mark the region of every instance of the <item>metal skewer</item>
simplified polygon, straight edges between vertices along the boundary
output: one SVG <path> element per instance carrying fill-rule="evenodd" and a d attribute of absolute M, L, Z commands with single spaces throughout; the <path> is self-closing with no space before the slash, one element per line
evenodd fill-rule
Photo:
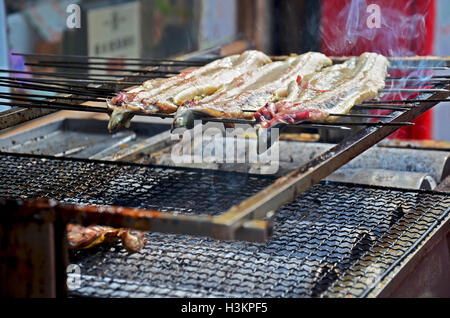
<path fill-rule="evenodd" d="M 399 88 L 390 88 L 386 89 L 387 88 L 379 90 L 379 92 L 387 93 L 394 92 L 416 93 L 427 93 L 444 92 L 448 92 L 448 90 L 444 89 L 436 88 L 428 89 L 430 88 L 419 89 Z"/>
<path fill-rule="evenodd" d="M 62 110 L 69 110 L 93 112 L 103 113 L 107 113 L 111 112 L 105 107 L 81 105 L 76 105 L 64 103 L 51 102 L 43 100 L 39 100 L 26 98 L 17 97 L 13 100 L 24 101 L 31 104 L 7 102 L 0 102 L 1 105 L 22 107 L 29 108 L 46 108 Z M 304 124 L 309 125 L 333 126 L 335 128 L 338 126 L 365 126 L 389 125 L 400 126 L 409 125 L 413 123 L 368 122 L 354 123 L 318 122 L 307 122 L 292 125 L 297 126 Z M 229 118 L 202 118 L 203 121 L 238 124 L 245 124 L 254 125 L 258 123 L 254 120 Z M 134 114 L 138 116 L 146 116 L 166 118 L 174 118 L 173 114 L 138 113 L 137 113 Z M 7 94 L 0 94 L 0 99 L 11 99 L 11 96 Z M 366 117 L 364 116 L 356 116 L 359 117 Z"/>
<path fill-rule="evenodd" d="M 450 68 L 446 66 L 419 66 L 421 65 L 416 66 L 412 65 L 414 66 L 392 66 L 387 69 L 392 70 L 449 70 Z"/>
<path fill-rule="evenodd" d="M 130 82 L 115 80 L 101 80 L 79 79 L 61 79 L 39 78 L 32 78 L 12 77 L 0 76 L 0 79 L 7 79 L 17 81 L 27 82 L 44 83 L 70 83 L 105 84 L 116 84 L 133 86 L 143 84 L 140 82 Z M 89 87 L 86 85 L 78 85 L 78 87 Z M 76 86 L 75 84 L 71 86 Z"/>
<path fill-rule="evenodd" d="M 450 75 L 446 74 L 447 75 L 434 75 L 412 76 L 390 76 L 385 79 L 387 80 L 419 80 L 428 79 L 443 78 L 447 79 L 450 78 Z"/>
<path fill-rule="evenodd" d="M 99 93 L 87 90 L 83 91 L 61 88 L 44 86 L 40 85 L 33 84 L 17 83 L 11 83 L 0 81 L 0 86 L 15 88 L 20 88 L 34 90 L 42 91 L 46 91 L 58 93 L 75 94 L 83 96 L 96 97 L 103 97 L 114 96 L 111 94 Z"/>
<path fill-rule="evenodd" d="M 10 96 L 15 97 L 13 96 L 20 97 L 26 97 L 31 98 L 29 97 L 40 98 L 46 98 L 46 99 L 50 98 L 54 100 L 72 100 L 83 101 L 104 102 L 107 100 L 104 98 L 91 98 L 87 97 L 71 96 L 52 96 L 41 94 L 32 94 L 16 93 L 2 92 L 1 94 L 0 92 L 0 96 Z"/>
<path fill-rule="evenodd" d="M 97 65 L 120 66 L 138 66 L 147 67 L 151 66 L 174 67 L 184 67 L 203 66 L 205 63 L 185 63 L 181 62 L 177 63 L 169 62 L 114 62 L 102 62 L 86 61 L 82 62 L 76 61 L 58 61 L 50 60 L 52 61 L 38 60 L 38 64 L 46 65 L 47 64 L 58 65 L 58 67 L 64 68 L 64 65 Z"/>
<path fill-rule="evenodd" d="M 107 93 L 111 93 L 111 94 L 115 93 L 115 91 L 109 88 L 97 87 L 93 87 L 82 85 L 76 85 L 64 83 L 50 83 L 36 82 L 39 84 L 29 84 L 31 83 L 35 83 L 34 81 L 28 82 L 25 78 L 25 80 L 18 79 L 20 80 L 15 80 L 7 78 L 8 79 L 0 79 L 0 82 L 7 83 L 15 83 L 19 84 L 32 85 L 36 87 L 45 87 L 50 88 L 54 87 L 61 88 L 66 88 L 70 89 L 75 88 L 82 88 L 83 90 L 99 92 Z"/>
<path fill-rule="evenodd" d="M 91 73 L 77 73 L 55 72 L 46 72 L 24 71 L 20 71 L 5 69 L 0 69 L 0 73 L 6 73 L 23 74 L 45 76 L 51 77 L 72 78 L 76 78 L 83 79 L 89 76 L 91 79 L 102 80 L 102 79 L 96 77 L 106 77 L 117 78 L 119 81 L 124 75 L 111 74 Z M 126 77 L 129 78 L 144 78 L 148 79 L 155 78 L 164 78 L 165 74 L 160 74 L 156 76 L 155 74 L 127 74 Z"/>
<path fill-rule="evenodd" d="M 186 60 L 164 59 L 158 59 L 136 58 L 130 58 L 108 57 L 96 56 L 74 55 L 70 55 L 48 54 L 24 53 L 17 53 L 15 52 L 11 54 L 13 55 L 27 57 L 38 58 L 49 57 L 54 58 L 73 59 L 108 60 L 121 60 L 119 61 L 126 60 L 134 61 L 155 62 L 164 62 L 176 64 L 178 63 L 189 64 L 195 64 L 204 63 L 204 61 L 212 61 L 216 59 L 194 60 Z"/>
<path fill-rule="evenodd" d="M 329 113 L 329 116 L 334 117 L 346 117 L 365 118 L 393 118 L 393 116 L 385 115 L 381 115 L 363 114 L 345 114 Z M 255 113 L 258 111 L 256 110 L 243 110 L 243 112 L 251 112 Z"/>
<path fill-rule="evenodd" d="M 380 103 L 381 104 L 388 104 L 395 103 L 393 104 L 410 103 L 418 103 L 437 102 L 446 102 L 450 101 L 449 99 L 413 99 L 409 100 L 395 100 L 371 101 L 367 101 L 362 103 L 362 105 L 372 105 Z"/>
<path fill-rule="evenodd" d="M 104 68 L 96 67 L 82 66 L 68 65 L 64 65 L 66 66 L 60 68 L 80 69 L 85 70 L 94 70 L 109 71 L 120 72 L 135 73 L 139 73 L 166 74 L 178 74 L 181 72 L 177 71 L 154 70 L 136 69 L 132 69 L 110 68 Z M 33 63 L 25 63 L 26 66 L 45 67 L 59 67 L 59 65 L 58 64 L 54 64 L 48 63 L 44 65 L 45 64 Z"/>

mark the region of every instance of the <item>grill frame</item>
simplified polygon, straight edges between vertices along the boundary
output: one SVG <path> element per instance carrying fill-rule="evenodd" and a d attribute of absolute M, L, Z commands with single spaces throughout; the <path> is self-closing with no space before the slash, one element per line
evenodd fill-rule
<path fill-rule="evenodd" d="M 413 120 L 443 100 L 450 96 L 450 85 L 438 82 L 433 84 L 433 88 L 438 88 L 434 93 L 423 93 L 415 100 L 423 98 L 423 101 L 416 103 L 407 110 L 392 111 L 389 115 L 394 118 L 382 118 L 378 122 L 393 125 L 379 126 L 369 125 L 353 133 L 331 149 L 288 174 L 278 179 L 271 185 L 249 198 L 232 207 L 219 216 L 207 219 L 187 216 L 181 220 L 177 215 L 158 214 L 168 225 L 164 231 L 175 233 L 179 233 L 203 235 L 209 235 L 214 238 L 229 240 L 235 239 L 240 236 L 243 229 L 247 229 L 246 239 L 254 241 L 264 241 L 268 239 L 272 230 L 270 220 L 281 206 L 293 200 L 296 195 L 308 189 L 358 155 L 401 127 L 401 125 L 395 126 L 395 124 L 407 123 Z M 101 85 L 93 85 L 100 89 L 107 86 Z M 226 119 L 210 119 L 214 121 L 226 121 Z"/>
<path fill-rule="evenodd" d="M 320 193 L 312 197 L 311 195 L 314 191 L 310 190 L 300 195 L 306 197 L 300 201 L 292 203 L 300 211 L 289 210 L 290 215 L 303 215 L 306 219 L 312 213 L 317 215 L 312 219 L 320 218 L 321 213 L 331 213 L 327 218 L 333 219 L 337 217 L 341 214 L 345 216 L 343 220 L 337 221 L 332 224 L 318 222 L 315 227 L 323 228 L 327 224 L 332 232 L 328 233 L 329 241 L 323 244 L 342 248 L 340 240 L 352 242 L 353 233 L 357 232 L 374 222 L 371 218 L 365 216 L 366 211 L 371 211 L 375 208 L 378 209 L 374 215 L 384 220 L 382 224 L 390 220 L 398 204 L 405 207 L 406 211 L 410 210 L 414 212 L 414 204 L 417 206 L 416 198 L 420 195 L 425 196 L 440 196 L 445 198 L 447 203 L 445 211 L 441 213 L 441 217 L 434 220 L 425 228 L 418 239 L 406 250 L 401 253 L 396 262 L 390 265 L 386 270 L 382 276 L 376 276 L 377 280 L 368 288 L 364 294 L 351 294 L 350 296 L 355 297 L 371 296 L 375 293 L 381 292 L 380 282 L 387 279 L 390 274 L 397 270 L 399 266 L 404 266 L 406 260 L 413 252 L 417 251 L 419 245 L 426 241 L 427 234 L 439 227 L 445 226 L 448 228 L 450 225 L 449 219 L 450 207 L 448 193 L 442 192 L 418 190 L 420 191 L 368 186 L 361 186 L 328 182 L 325 186 L 329 188 L 320 192 L 326 194 L 323 198 Z M 11 223 L 17 223 L 17 219 L 28 218 L 26 222 L 31 223 L 41 219 L 51 218 L 54 224 L 65 224 L 68 222 L 79 223 L 83 225 L 96 224 L 101 224 L 119 227 L 125 227 L 134 228 L 142 230 L 152 230 L 153 232 L 149 238 L 149 242 L 155 242 L 158 237 L 163 240 L 169 239 L 177 236 L 183 238 L 188 241 L 205 240 L 214 244 L 218 247 L 218 250 L 226 250 L 234 255 L 233 250 L 227 247 L 235 245 L 244 246 L 251 246 L 263 249 L 268 246 L 272 253 L 282 253 L 287 251 L 291 253 L 298 250 L 301 251 L 302 247 L 286 250 L 283 246 L 290 247 L 290 242 L 286 245 L 274 243 L 280 236 L 275 233 L 272 239 L 263 244 L 238 241 L 216 241 L 209 238 L 198 238 L 185 235 L 155 233 L 155 227 L 152 223 L 152 218 L 156 216 L 149 213 L 150 211 L 132 209 L 97 206 L 67 205 L 60 202 L 45 202 L 39 200 L 35 202 L 28 202 L 16 204 L 15 208 L 11 208 L 14 204 L 9 203 L 8 213 L 12 211 L 12 215 L 16 217 L 16 221 Z M 283 209 L 273 218 L 281 218 L 274 223 L 280 225 L 273 228 L 275 232 L 279 230 L 287 231 L 282 239 L 290 239 L 296 242 L 292 247 L 299 243 L 298 238 L 307 234 L 309 229 L 314 228 L 314 225 L 308 226 L 302 229 L 296 228 L 300 220 L 290 220 L 288 223 L 283 217 Z M 132 257 L 128 256 L 117 245 L 113 251 L 107 250 L 111 247 L 103 247 L 89 251 L 79 251 L 79 253 L 88 253 L 81 257 L 89 261 L 89 253 L 93 254 L 98 262 L 97 267 L 102 271 L 107 271 L 108 268 L 102 260 L 105 256 L 104 251 L 108 252 L 117 258 L 117 262 L 126 264 L 131 261 Z M 35 155 L 10 154 L 11 158 L 22 159 L 17 162 L 22 165 L 27 161 L 34 161 L 45 167 L 45 163 L 52 161 L 57 165 L 67 162 L 82 164 L 92 163 L 92 160 L 80 159 L 55 158 Z M 119 292 L 113 295 L 108 294 L 108 284 L 99 285 L 100 281 L 95 277 L 90 281 L 93 285 L 88 285 L 89 290 L 82 290 L 79 294 L 70 292 L 69 295 L 76 296 L 144 296 L 143 294 L 136 294 Z M 147 165 L 133 164 L 121 162 L 114 162 L 106 163 L 98 160 L 94 165 L 97 169 L 101 169 L 105 165 L 112 165 L 118 168 L 129 166 L 136 168 L 142 168 L 153 169 Z M 158 294 L 159 289 L 149 288 L 141 286 L 150 292 L 145 296 L 172 296 L 176 297 L 181 295 L 188 296 L 207 296 L 207 294 L 194 294 L 192 289 L 189 294 L 187 289 L 184 294 L 180 292 L 173 294 Z M 191 168 L 171 168 L 170 169 L 174 171 L 201 171 L 201 173 L 213 173 L 221 176 L 238 174 L 222 171 L 207 171 Z M 347 294 L 320 294 L 308 295 L 300 292 L 289 294 L 293 297 L 324 296 L 348 296 Z M 119 289 L 133 289 L 130 284 L 131 280 L 124 279 L 120 282 L 120 277 L 116 277 L 119 285 Z M 365 201 L 358 199 L 364 191 L 375 191 L 375 197 L 371 196 L 367 196 Z M 154 245 L 146 247 L 156 253 L 159 249 L 163 252 L 167 244 L 159 244 L 157 249 Z M 185 244 L 185 252 L 180 252 L 179 255 L 183 255 L 191 250 L 200 247 L 193 244 Z M 338 224 L 352 224 L 350 232 L 346 231 L 341 233 Z M 239 296 L 235 293 L 212 293 L 210 296 L 224 297 L 233 296 Z M 66 240 L 64 231 L 59 231 L 60 235 L 53 240 L 55 243 Z M 321 275 L 328 279 L 334 278 L 316 268 L 313 272 L 317 275 Z M 262 259 L 261 255 L 254 254 L 247 260 L 250 263 Z M 314 241 L 323 239 L 323 235 L 316 231 L 314 235 L 310 233 Z M 293 267 L 286 276 L 291 280 L 291 276 L 301 278 L 301 276 L 295 276 L 296 271 Z M 218 260 L 225 257 L 219 253 L 216 255 L 210 255 L 211 259 Z M 355 210 L 349 209 L 348 206 L 356 203 L 358 205 L 355 214 Z M 391 196 L 385 194 L 390 192 L 395 193 L 397 199 L 393 201 Z M 138 260 L 146 257 L 145 252 L 137 254 Z M 377 198 L 383 198 L 389 204 L 378 203 Z M 340 190 L 332 191 L 334 186 L 346 189 L 346 192 Z M 167 264 L 177 263 L 177 258 L 172 258 Z M 138 262 L 137 266 L 146 267 L 145 262 Z M 45 177 L 50 180 L 54 179 L 50 173 Z M 401 218 L 398 218 L 390 227 L 395 226 Z M 272 178 L 263 177 L 258 175 L 258 179 L 270 179 Z M 38 181 L 41 177 L 37 174 L 33 174 Z M 350 218 L 358 217 L 357 223 Z M 284 295 L 279 294 L 275 295 L 265 295 L 275 297 Z M 104 286 L 107 290 L 104 291 L 98 286 Z M 52 193 L 51 189 L 43 189 L 49 193 Z M 82 276 L 89 277 L 89 274 L 83 273 Z M 351 250 L 353 250 L 359 244 L 355 244 Z M 285 262 L 280 262 L 277 266 L 281 266 Z M 319 205 L 314 205 L 319 198 Z M 387 232 L 380 232 L 381 237 Z M 380 211 L 383 209 L 389 209 L 382 213 Z M 442 225 L 442 221 L 446 218 L 445 224 Z M 323 187 L 324 185 L 322 184 L 314 187 Z M 319 212 L 322 211 L 328 211 L 328 207 L 331 212 Z M 309 253 L 315 253 L 313 248 Z M 57 268 L 67 268 L 62 265 Z M 433 200 L 429 199 L 432 204 L 435 204 Z M 0 158 L 6 155 L 1 153 Z M 368 242 L 377 242 L 375 239 Z M 14 194 L 19 196 L 19 191 Z M 90 195 L 95 198 L 95 193 Z M 159 169 L 163 171 L 169 168 Z M 27 172 L 33 172 L 32 168 Z M 115 179 L 111 175 L 109 179 Z M 28 183 L 33 184 L 32 179 Z M 362 226 L 359 222 L 365 223 Z M 37 249 L 36 253 L 41 253 Z M 336 193 L 337 198 L 333 197 Z M 57 184 L 54 188 L 58 188 Z M 82 192 L 79 196 L 83 196 Z M 107 294 L 100 294 L 103 292 Z"/>
<path fill-rule="evenodd" d="M 412 253 L 420 251 L 423 253 L 423 249 L 418 249 L 419 246 L 428 241 L 425 241 L 428 234 L 446 227 L 448 229 L 450 225 L 449 219 L 450 208 L 448 194 L 431 191 L 411 191 L 379 187 L 348 185 L 328 182 L 326 185 L 322 184 L 315 186 L 320 188 L 328 185 L 328 190 L 332 187 L 337 186 L 342 187 L 349 191 L 346 195 L 350 193 L 365 191 L 376 191 L 380 197 L 390 193 L 396 193 L 404 205 L 408 206 L 411 202 L 411 197 L 407 198 L 404 196 L 412 193 L 425 196 L 430 194 L 430 197 L 439 196 L 446 197 L 444 208 L 442 208 L 442 202 L 440 203 L 443 213 L 432 222 L 428 224 L 432 224 L 420 233 L 419 238 L 408 248 L 398 249 L 402 251 L 396 261 L 389 265 L 390 260 L 393 258 L 391 253 L 388 258 L 379 257 L 377 261 L 388 264 L 387 268 L 380 276 L 376 276 L 373 283 L 363 290 L 358 291 L 349 287 L 352 292 L 344 293 L 325 291 L 324 295 L 318 294 L 310 295 L 305 294 L 306 291 L 302 291 L 296 294 L 294 293 L 284 295 L 269 292 L 265 294 L 255 286 L 253 287 L 259 291 L 252 293 L 246 289 L 249 281 L 253 281 L 251 272 L 248 277 L 243 277 L 243 284 L 238 284 L 246 291 L 242 294 L 229 292 L 221 293 L 218 291 L 227 286 L 222 275 L 216 276 L 222 278 L 218 284 L 217 289 L 206 290 L 200 286 L 208 286 L 208 284 L 203 285 L 197 280 L 198 285 L 196 289 L 183 291 L 183 286 L 180 280 L 174 280 L 174 286 L 166 286 L 171 279 L 162 280 L 160 288 L 156 285 L 148 285 L 147 281 L 148 277 L 145 273 L 130 275 L 130 277 L 140 277 L 144 283 L 139 284 L 137 280 L 127 279 L 121 274 L 114 275 L 106 274 L 113 272 L 114 262 L 110 257 L 117 258 L 115 265 L 124 264 L 122 269 L 118 267 L 117 271 L 127 268 L 126 264 L 130 264 L 130 271 L 136 271 L 140 273 L 140 269 L 133 270 L 133 266 L 137 266 L 142 269 L 148 267 L 150 272 L 154 275 L 160 277 L 165 268 L 168 266 L 172 269 L 165 274 L 171 276 L 170 271 L 184 273 L 186 281 L 193 281 L 190 275 L 196 272 L 203 273 L 209 273 L 209 269 L 214 263 L 217 260 L 225 265 L 228 261 L 234 259 L 237 263 L 235 264 L 237 273 L 244 263 L 247 262 L 247 270 L 253 269 L 257 271 L 268 266 L 266 274 L 268 278 L 273 274 L 274 279 L 277 280 L 278 275 L 287 275 L 285 277 L 289 283 L 275 284 L 272 280 L 273 285 L 267 283 L 269 287 L 279 286 L 274 289 L 276 289 L 285 284 L 290 288 L 296 285 L 291 281 L 299 278 L 308 281 L 308 277 L 303 277 L 297 272 L 304 273 L 300 266 L 290 268 L 290 274 L 271 270 L 272 266 L 277 266 L 284 268 L 283 264 L 294 265 L 293 261 L 283 257 L 284 253 L 298 253 L 302 254 L 303 247 L 299 246 L 299 249 L 291 249 L 294 247 L 293 242 L 300 242 L 298 237 L 306 234 L 299 232 L 298 224 L 291 219 L 288 223 L 283 215 L 281 222 L 283 229 L 283 233 L 288 235 L 280 239 L 285 240 L 287 239 L 289 243 L 283 244 L 279 242 L 280 238 L 276 232 L 274 235 L 274 241 L 270 241 L 264 245 L 244 242 L 218 242 L 207 238 L 199 239 L 183 235 L 160 235 L 156 232 L 149 237 L 150 243 L 150 247 L 140 255 L 136 257 L 136 261 L 132 260 L 123 263 L 123 250 L 116 246 L 109 250 L 110 247 L 102 247 L 95 251 L 78 251 L 79 255 L 70 260 L 75 263 L 79 260 L 87 259 L 86 263 L 81 263 L 82 268 L 91 268 L 98 261 L 99 267 L 95 270 L 88 270 L 81 273 L 88 276 L 92 279 L 86 284 L 89 289 L 82 288 L 79 293 L 73 293 L 74 296 L 81 296 L 85 291 L 88 296 L 101 297 L 109 296 L 142 297 L 203 297 L 207 296 L 224 297 L 325 297 L 371 297 L 376 296 L 385 290 L 387 286 L 392 289 L 392 285 L 399 284 L 400 279 L 392 280 L 388 280 L 388 285 L 385 287 L 386 281 L 382 284 L 379 282 L 385 281 L 387 276 L 391 276 L 395 271 L 402 270 L 406 263 L 406 259 L 410 258 Z M 207 253 L 201 254 L 205 263 L 196 270 L 183 271 L 183 267 L 170 267 L 169 264 L 177 264 L 182 265 L 185 253 L 189 253 L 194 250 L 208 249 L 209 243 L 216 247 L 211 247 L 214 252 L 211 256 Z M 343 239 L 346 243 L 350 236 L 343 238 L 341 233 L 346 233 L 346 231 L 334 229 L 336 228 L 330 224 L 332 231 L 338 232 L 337 235 L 330 234 L 330 242 L 327 243 L 323 241 L 323 237 L 316 238 L 312 239 L 311 244 L 317 244 L 312 241 L 322 241 L 322 244 L 334 246 L 339 239 Z M 372 243 L 371 248 L 381 246 L 377 244 L 386 236 L 394 235 L 390 231 L 401 222 L 402 216 L 391 225 L 390 229 L 379 235 L 378 239 Z M 249 252 L 259 250 L 267 249 L 272 251 L 272 256 L 279 259 L 278 263 L 273 263 L 269 260 L 264 261 L 266 253 Z M 310 251 L 311 255 L 319 258 L 324 249 L 319 249 L 320 253 L 316 250 L 312 247 Z M 100 283 L 103 279 L 101 275 L 94 277 L 93 273 L 101 273 L 104 272 L 108 282 L 103 282 L 104 290 Z M 339 208 L 338 205 L 334 211 L 342 211 L 343 215 L 347 213 L 343 210 L 346 204 L 342 203 Z M 148 294 L 141 293 L 136 285 L 140 286 L 145 290 L 149 290 Z M 364 221 L 363 227 L 368 224 L 375 221 L 373 219 Z M 305 207 L 296 212 L 303 214 L 309 207 Z M 399 236 L 412 234 L 413 232 L 406 231 L 399 234 Z M 255 264 L 255 260 L 260 260 L 268 265 L 262 265 L 256 261 L 259 265 Z M 252 254 L 246 259 L 239 258 L 248 253 Z M 233 282 L 234 273 L 226 277 Z M 361 211 L 361 217 L 367 213 L 371 215 L 371 212 Z M 213 280 L 214 274 L 210 274 L 208 281 Z M 163 260 L 158 263 L 156 253 Z M 353 277 L 357 281 L 361 279 L 357 274 Z M 311 201 L 309 199 L 300 199 L 300 202 Z M 369 211 L 375 206 L 368 204 Z M 381 207 L 380 213 L 384 206 L 380 203 L 377 208 Z M 186 240 L 178 246 L 176 242 Z M 116 286 L 108 291 L 109 285 Z M 321 225 L 310 224 L 313 228 Z M 342 283 L 338 278 L 335 284 Z M 198 243 L 202 240 L 206 240 L 204 244 Z M 320 275 L 320 272 L 314 271 L 315 275 Z M 302 284 L 306 282 L 304 280 L 297 282 Z M 302 206 L 299 202 L 293 205 Z M 338 267 L 339 261 L 333 264 Z M 315 192 L 311 190 L 304 195 L 308 196 L 310 191 Z M 171 242 L 175 242 L 175 247 L 173 247 Z M 343 242 L 339 248 L 344 248 Z M 408 266 L 414 266 L 409 261 Z M 372 264 L 366 268 L 373 268 Z M 363 253 L 360 259 L 365 258 Z M 349 223 L 354 223 L 349 218 Z M 379 218 L 385 221 L 383 216 Z M 281 214 L 288 213 L 282 211 Z M 289 232 L 284 231 L 288 228 Z M 158 264 L 151 263 L 156 261 Z M 245 246 L 251 246 L 247 249 Z M 389 251 L 391 247 L 386 248 Z M 239 249 L 242 249 L 242 255 Z M 330 218 L 333 214 L 328 215 Z M 351 266 L 355 266 L 354 262 Z M 343 200 L 338 201 L 343 203 Z M 261 285 L 263 280 L 260 280 Z M 165 292 L 160 291 L 165 289 Z M 313 257 L 312 260 L 317 259 Z M 153 256 L 149 255 L 150 252 Z"/>
<path fill-rule="evenodd" d="M 273 218 L 278 217 L 275 213 L 282 206 L 288 202 L 292 202 L 296 196 L 310 188 L 322 178 L 383 138 L 400 127 L 386 126 L 382 127 L 366 127 L 348 138 L 327 153 L 315 159 L 286 176 L 281 178 L 266 189 L 241 203 L 219 216 L 187 216 L 148 210 L 130 210 L 125 208 L 111 206 L 101 207 L 79 206 L 68 206 L 53 202 L 33 202 L 24 204 L 35 214 L 44 213 L 56 213 L 65 217 L 57 217 L 56 222 L 76 222 L 84 225 L 99 224 L 150 230 L 168 233 L 177 233 L 192 234 L 227 240 L 235 239 L 264 242 L 270 237 L 273 230 Z M 361 296 L 373 295 L 380 292 L 380 282 L 387 280 L 389 275 L 403 265 L 406 258 L 418 248 L 425 240 L 427 235 L 434 231 L 439 224 L 437 219 L 409 249 L 376 280 Z M 404 112 L 399 111 L 390 113 L 397 116 L 390 122 L 402 122 L 412 120 L 435 105 L 441 100 L 448 97 L 447 91 L 428 96 L 429 102 L 425 100 L 409 110 Z M 59 228 L 55 237 L 64 240 L 64 232 Z M 64 276 L 60 267 L 57 274 L 57 279 L 61 281 Z M 91 160 L 84 161 L 95 164 L 104 164 L 104 161 L 99 162 Z M 32 155 L 41 159 L 55 159 L 50 157 Z M 0 153 L 0 156 L 16 154 Z M 448 229 L 448 216 L 445 225 Z M 61 255 L 56 255 L 59 259 L 63 253 L 59 251 Z M 186 169 L 170 167 L 169 169 Z M 57 289 L 60 294 L 63 288 Z M 260 201 L 261 195 L 265 200 Z M 449 89 L 450 84 L 444 88 Z M 277 190 L 270 193 L 273 189 Z"/>

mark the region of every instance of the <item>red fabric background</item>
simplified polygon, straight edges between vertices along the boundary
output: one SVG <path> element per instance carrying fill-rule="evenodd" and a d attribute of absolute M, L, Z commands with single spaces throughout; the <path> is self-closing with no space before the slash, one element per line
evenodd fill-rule
<path fill-rule="evenodd" d="M 323 53 L 332 56 L 359 55 L 367 51 L 377 52 L 386 56 L 431 55 L 433 51 L 433 35 L 435 16 L 435 4 L 434 0 L 333 0 L 322 0 L 321 36 L 322 48 Z M 415 126 L 403 128 L 391 136 L 396 138 L 417 139 L 431 139 L 432 114 L 430 110 L 415 121 Z M 366 10 L 369 4 L 379 4 L 382 20 L 381 27 L 369 29 L 366 22 L 370 14 Z M 390 71 L 391 76 L 405 75 Z M 392 96 L 393 99 L 401 96 Z"/>

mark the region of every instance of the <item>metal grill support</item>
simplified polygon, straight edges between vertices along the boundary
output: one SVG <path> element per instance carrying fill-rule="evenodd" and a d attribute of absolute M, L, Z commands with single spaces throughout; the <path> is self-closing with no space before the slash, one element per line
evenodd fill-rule
<path fill-rule="evenodd" d="M 148 235 L 148 244 L 141 252 L 130 255 L 120 245 L 106 246 L 70 254 L 70 263 L 80 266 L 82 282 L 80 288 L 71 288 L 70 295 L 78 296 L 147 297 L 151 296 L 188 297 L 213 296 L 222 297 L 361 297 L 377 290 L 380 282 L 402 264 L 432 230 L 444 222 L 449 223 L 450 197 L 446 193 L 398 190 L 380 188 L 352 186 L 329 183 L 315 186 L 281 209 L 274 217 L 274 234 L 266 243 L 254 243 L 242 241 L 218 241 L 211 238 L 177 234 L 162 234 L 155 231 Z M 238 179 L 243 174 L 185 169 L 155 168 L 139 165 L 105 163 L 68 159 L 50 159 L 37 156 L 1 155 L 0 176 L 4 181 L 0 186 L 0 197 L 12 199 L 33 199 L 37 197 L 65 198 L 65 204 L 42 201 L 3 205 L 1 210 L 8 218 L 8 224 L 21 224 L 24 219 L 30 224 L 63 224 L 70 222 L 85 224 L 100 224 L 149 230 L 153 227 L 154 212 L 125 208 L 101 207 L 113 199 L 117 202 L 128 202 L 128 206 L 149 209 L 152 205 L 150 198 L 161 199 L 174 193 L 161 194 L 161 188 L 148 186 L 148 190 L 130 197 L 130 187 L 140 181 L 132 178 L 127 182 L 128 175 L 136 176 L 138 170 L 143 179 L 153 182 L 164 180 L 161 185 L 168 184 L 178 176 L 194 175 L 199 181 L 190 187 L 190 196 L 195 200 L 193 193 L 201 193 L 214 184 L 218 193 L 233 190 L 225 187 L 232 176 L 236 181 L 235 188 L 241 188 L 247 184 L 256 191 L 273 181 L 269 178 Z M 211 218 L 219 210 L 207 203 L 201 195 L 192 204 L 199 210 L 187 210 L 178 205 L 179 220 L 189 216 Z M 55 273 L 51 289 L 17 289 L 10 292 L 42 291 L 41 295 L 64 295 L 63 281 Z M 52 235 L 50 231 L 40 231 L 42 242 L 53 239 L 54 251 L 65 251 L 62 245 L 56 246 L 62 232 Z M 9 246 L 10 238 L 19 239 L 20 235 L 10 235 L 14 227 L 2 227 L 11 231 L 2 233 L 2 247 Z M 62 258 L 56 256 L 44 266 L 55 264 L 47 268 L 64 268 Z M 160 209 L 177 210 L 177 201 L 162 201 Z M 41 265 L 37 254 L 30 254 L 30 258 L 19 263 Z M 3 261 L 14 254 L 6 248 L 1 250 Z M 12 261 L 6 261 L 1 264 L 4 276 Z M 107 189 L 112 186 L 117 191 L 111 194 Z M 35 249 L 39 242 L 27 245 Z M 39 271 L 39 265 L 28 267 Z M 178 191 L 169 187 L 166 191 Z"/>

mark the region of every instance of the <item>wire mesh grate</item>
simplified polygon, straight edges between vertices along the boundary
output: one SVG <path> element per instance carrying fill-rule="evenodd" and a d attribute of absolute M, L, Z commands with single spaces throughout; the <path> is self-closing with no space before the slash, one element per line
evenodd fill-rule
<path fill-rule="evenodd" d="M 0 156 L 0 197 L 25 199 L 39 197 L 55 199 L 61 202 L 72 204 L 97 205 L 112 205 L 138 208 L 183 214 L 212 215 L 221 214 L 229 208 L 262 189 L 275 180 L 270 177 L 233 173 L 224 173 L 220 171 L 213 171 L 156 167 L 128 164 L 112 164 L 83 160 L 63 160 L 40 157 L 13 155 Z"/>
<path fill-rule="evenodd" d="M 81 267 L 81 287 L 70 289 L 71 296 L 119 297 L 364 297 L 379 279 L 391 271 L 394 265 L 405 257 L 416 243 L 423 239 L 424 233 L 449 214 L 450 196 L 441 193 L 408 191 L 327 183 L 321 183 L 299 196 L 294 202 L 283 207 L 276 216 L 273 236 L 266 244 L 237 241 L 219 241 L 208 238 L 183 235 L 148 233 L 148 243 L 141 252 L 129 255 L 119 243 L 87 250 L 71 252 L 70 262 Z M 0 156 L 0 197 L 42 196 L 50 198 L 64 198 L 71 193 L 66 202 L 77 203 L 108 203 L 119 199 L 105 190 L 114 190 L 117 184 L 120 195 L 126 197 L 130 190 L 126 177 L 127 172 L 136 181 L 138 171 L 140 179 L 151 178 L 164 183 L 154 183 L 152 189 L 172 182 L 183 182 L 193 194 L 199 191 L 219 191 L 214 195 L 229 195 L 226 181 L 243 179 L 235 186 L 241 191 L 232 195 L 237 196 L 243 193 L 241 186 L 259 188 L 267 185 L 270 179 L 230 173 L 164 168 L 70 160 L 45 159 L 23 156 Z M 168 200 L 147 202 L 151 205 L 170 209 L 177 208 L 180 213 L 216 213 L 206 207 L 198 210 L 196 204 L 202 207 L 204 196 L 182 205 Z M 187 178 L 185 182 L 177 176 L 194 174 L 196 179 Z M 211 181 L 214 177 L 218 186 L 211 190 Z M 146 199 L 150 198 L 151 188 L 147 193 Z M 167 193 L 158 198 L 166 198 Z"/>
<path fill-rule="evenodd" d="M 142 252 L 130 256 L 118 245 L 99 248 L 95 250 L 74 252 L 71 256 L 71 263 L 81 265 L 83 283 L 80 289 L 72 290 L 73 295 L 125 297 L 330 297 L 358 297 L 364 294 L 379 277 L 388 271 L 394 262 L 405 255 L 408 250 L 436 220 L 449 212 L 450 198 L 441 194 L 409 192 L 329 184 L 319 184 L 282 209 L 276 217 L 274 236 L 265 244 L 234 241 L 224 242 L 185 235 L 148 234 L 148 244 Z"/>

